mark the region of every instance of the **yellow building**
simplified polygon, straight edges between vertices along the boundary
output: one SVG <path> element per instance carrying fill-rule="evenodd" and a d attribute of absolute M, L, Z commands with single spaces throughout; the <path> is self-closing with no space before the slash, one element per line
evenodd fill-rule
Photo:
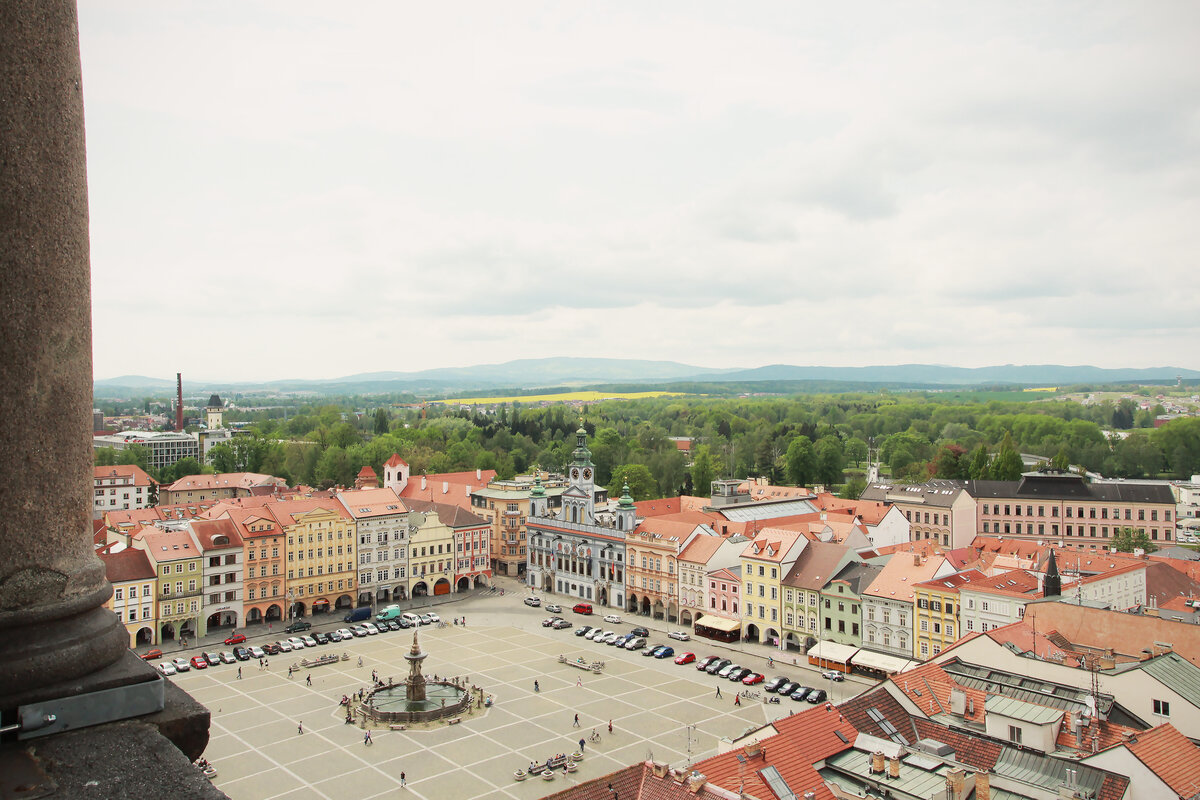
<path fill-rule="evenodd" d="M 757 534 L 741 553 L 742 601 L 741 611 L 743 634 L 748 639 L 779 647 L 783 636 L 783 579 L 790 571 L 808 542 L 797 532 L 773 528 L 765 528 Z"/>
<path fill-rule="evenodd" d="M 202 552 L 188 530 L 163 530 L 144 528 L 139 535 L 131 539 L 130 546 L 145 552 L 155 571 L 155 595 L 158 611 L 158 643 L 163 643 L 184 638 L 191 640 L 206 633 L 201 613 L 202 587 Z"/>
<path fill-rule="evenodd" d="M 100 557 L 105 565 L 107 578 L 113 587 L 113 594 L 106 603 L 106 607 L 113 611 L 126 627 L 130 638 L 130 648 L 158 643 L 157 628 L 156 571 L 144 550 L 127 548 L 117 553 L 100 552 Z"/>
<path fill-rule="evenodd" d="M 406 504 L 410 509 L 408 519 L 409 559 L 408 583 L 409 597 L 413 598 L 451 593 L 455 574 L 455 530 L 453 526 L 454 517 L 462 510 L 455 506 L 409 500 Z M 481 524 L 485 524 L 483 520 L 467 512 L 462 512 Z"/>
<path fill-rule="evenodd" d="M 960 638 L 962 632 L 959 616 L 959 587 L 972 581 L 982 581 L 987 577 L 978 570 L 971 569 L 913 585 L 914 599 L 913 633 L 914 655 L 917 659 L 926 660 L 937 655 Z"/>
<path fill-rule="evenodd" d="M 285 591 L 289 604 L 288 617 L 296 617 L 328 613 L 332 609 L 353 609 L 356 593 L 355 520 L 335 497 L 286 501 L 264 505 L 262 510 L 272 516 L 284 530 L 286 537 L 287 574 Z"/>

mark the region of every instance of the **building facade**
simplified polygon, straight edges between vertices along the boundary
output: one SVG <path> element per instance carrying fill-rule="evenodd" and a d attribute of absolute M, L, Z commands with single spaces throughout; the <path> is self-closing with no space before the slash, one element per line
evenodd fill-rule
<path fill-rule="evenodd" d="M 187 433 L 144 431 L 124 431 L 119 433 L 102 435 L 94 437 L 94 449 L 109 448 L 117 450 L 125 450 L 135 445 L 143 448 L 148 452 L 147 467 L 156 470 L 173 464 L 183 458 L 190 457 L 200 460 L 200 449 L 198 439 Z"/>
<path fill-rule="evenodd" d="M 483 518 L 461 507 L 410 499 L 406 503 L 410 510 L 410 554 L 413 597 L 425 594 L 439 595 L 466 591 L 473 587 L 489 586 L 491 575 L 487 544 L 490 538 L 490 528 Z M 418 533 L 414 535 L 411 515 L 418 513 L 426 515 Z"/>
<path fill-rule="evenodd" d="M 783 579 L 792 568 L 803 550 L 810 543 L 796 532 L 778 529 L 765 529 L 757 534 L 741 552 L 742 598 L 742 629 L 745 639 L 783 647 Z"/>
<path fill-rule="evenodd" d="M 285 532 L 287 567 L 286 592 L 292 618 L 323 614 L 331 610 L 352 608 L 357 593 L 356 528 L 354 520 L 339 501 L 331 498 L 283 501 L 264 506 L 280 524 Z"/>
<path fill-rule="evenodd" d="M 947 548 L 967 547 L 976 535 L 976 503 L 968 490 L 966 481 L 940 479 L 913 485 L 898 485 L 872 482 L 863 493 L 860 499 L 893 504 L 901 510 L 909 524 L 911 541 L 931 540 Z"/>
<path fill-rule="evenodd" d="M 805 652 L 822 637 L 822 593 L 831 579 L 850 563 L 862 560 L 851 549 L 842 544 L 810 541 L 806 543 L 786 574 L 782 582 L 784 649 Z"/>
<path fill-rule="evenodd" d="M 155 570 L 156 578 L 155 590 L 158 612 L 158 643 L 162 643 L 184 638 L 193 639 L 206 633 L 201 607 L 203 597 L 202 574 L 202 554 L 190 531 L 186 528 L 170 531 L 144 528 L 139 535 L 131 539 L 130 546 L 144 551 Z"/>
<path fill-rule="evenodd" d="M 338 493 L 337 498 L 355 522 L 358 541 L 357 568 L 358 574 L 357 605 L 364 606 L 389 603 L 395 600 L 404 600 L 409 598 L 408 527 L 408 508 L 392 489 L 386 487 L 351 490 Z"/>
<path fill-rule="evenodd" d="M 243 610 L 246 625 L 266 624 L 270 626 L 286 618 L 289 609 L 286 580 L 287 563 L 286 546 L 287 537 L 284 528 L 270 512 L 269 507 L 258 509 L 231 509 L 224 512 L 224 516 L 236 524 L 243 541 L 245 570 Z"/>
<path fill-rule="evenodd" d="M 928 555 L 917 552 L 899 552 L 894 554 L 863 593 L 863 646 L 869 650 L 906 659 L 911 658 L 914 652 L 913 629 L 915 594 L 914 588 L 917 584 L 954 572 L 953 566 L 941 555 Z"/>
<path fill-rule="evenodd" d="M 130 648 L 158 643 L 157 623 L 156 572 L 144 550 L 132 548 L 126 548 L 116 553 L 103 552 L 99 554 L 105 566 L 106 576 L 113 588 L 113 594 L 104 605 L 116 614 L 125 626 L 129 636 Z"/>
<path fill-rule="evenodd" d="M 915 601 L 914 624 L 914 656 L 923 661 L 938 655 L 962 635 L 959 614 L 960 606 L 959 587 L 965 584 L 984 580 L 986 576 L 978 570 L 971 569 L 917 584 L 914 588 Z"/>
<path fill-rule="evenodd" d="M 202 567 L 203 597 L 202 608 L 205 632 L 220 628 L 235 628 L 244 624 L 244 544 L 237 525 L 228 519 L 190 521 L 189 526 L 203 556 Z"/>
<path fill-rule="evenodd" d="M 99 519 L 106 511 L 137 509 L 153 506 L 157 501 L 153 481 L 146 472 L 136 465 L 94 466 L 93 519 Z"/>

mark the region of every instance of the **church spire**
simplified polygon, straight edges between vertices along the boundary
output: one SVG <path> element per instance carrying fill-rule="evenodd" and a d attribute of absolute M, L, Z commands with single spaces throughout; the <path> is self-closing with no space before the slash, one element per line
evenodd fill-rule
<path fill-rule="evenodd" d="M 1047 598 L 1061 596 L 1061 578 L 1056 563 L 1055 552 L 1052 548 L 1049 553 L 1049 558 L 1046 567 L 1045 576 L 1043 586 L 1043 596 Z"/>

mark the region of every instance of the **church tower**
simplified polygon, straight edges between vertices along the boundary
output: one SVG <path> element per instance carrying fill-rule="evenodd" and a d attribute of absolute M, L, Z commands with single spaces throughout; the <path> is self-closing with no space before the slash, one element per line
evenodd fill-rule
<path fill-rule="evenodd" d="M 385 488 L 390 488 L 399 496 L 408 484 L 410 473 L 410 466 L 398 454 L 394 453 L 383 466 L 384 472 L 384 479 L 383 484 Z"/>
<path fill-rule="evenodd" d="M 214 393 L 210 398 L 206 410 L 206 424 L 208 430 L 216 430 L 221 428 L 223 423 L 223 405 L 221 400 L 218 395 Z"/>
<path fill-rule="evenodd" d="M 590 452 L 586 445 L 587 432 L 582 425 L 576 432 L 577 445 L 573 453 L 572 461 L 568 468 L 568 487 L 562 495 L 562 507 L 560 517 L 562 521 L 573 522 L 588 525 L 594 524 L 594 465 L 591 461 Z"/>
<path fill-rule="evenodd" d="M 1051 549 L 1046 567 L 1045 576 L 1043 584 L 1043 596 L 1047 598 L 1052 597 L 1056 597 L 1061 595 L 1061 578 L 1056 564 L 1055 551 Z"/>
<path fill-rule="evenodd" d="M 530 517 L 546 517 L 548 505 L 545 490 L 542 484 L 540 473 L 535 473 L 535 480 L 534 485 L 530 493 Z"/>
<path fill-rule="evenodd" d="M 626 482 L 622 489 L 622 493 L 619 499 L 615 517 L 616 526 L 618 530 L 626 532 L 633 530 L 636 522 L 636 510 L 633 500 L 629 493 L 629 488 Z"/>

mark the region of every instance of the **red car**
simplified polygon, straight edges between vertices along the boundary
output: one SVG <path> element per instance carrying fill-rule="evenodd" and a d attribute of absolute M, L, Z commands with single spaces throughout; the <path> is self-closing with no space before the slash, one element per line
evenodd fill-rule
<path fill-rule="evenodd" d="M 743 678 L 742 683 L 746 685 L 752 685 L 760 683 L 764 680 L 764 674 L 753 673 Z"/>
<path fill-rule="evenodd" d="M 676 664 L 681 665 L 691 663 L 695 661 L 695 654 L 688 651 L 677 656 L 674 660 Z"/>
<path fill-rule="evenodd" d="M 193 668 L 199 670 L 206 669 L 208 665 L 206 660 L 202 655 L 198 655 L 191 658 L 190 663 Z"/>
<path fill-rule="evenodd" d="M 243 643 L 247 641 L 246 635 L 240 634 L 234 634 L 224 640 L 225 645 L 234 645 Z"/>

